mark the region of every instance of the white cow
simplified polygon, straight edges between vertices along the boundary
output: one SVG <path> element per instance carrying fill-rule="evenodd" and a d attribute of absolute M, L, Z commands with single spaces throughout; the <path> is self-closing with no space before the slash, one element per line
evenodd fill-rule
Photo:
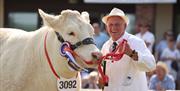
<path fill-rule="evenodd" d="M 41 17 L 42 17 L 44 24 L 41 28 L 36 31 L 30 32 L 26 32 L 20 29 L 0 28 L 0 91 L 58 91 L 57 80 L 49 66 L 47 59 L 45 55 L 45 50 L 44 43 L 46 40 L 46 48 L 49 56 L 51 60 L 53 66 L 55 70 L 60 77 L 60 79 L 69 79 L 73 78 L 78 81 L 75 83 L 69 82 L 67 87 L 67 83 L 63 83 L 65 88 L 71 88 L 67 91 L 73 91 L 71 84 L 75 85 L 74 90 L 77 89 L 76 91 L 80 89 L 80 78 L 81 77 L 77 76 L 78 72 L 73 70 L 69 67 L 67 59 L 59 54 L 59 49 L 62 43 L 59 41 L 55 32 L 57 32 L 64 40 L 70 42 L 68 43 L 74 44 L 87 38 L 93 38 L 93 29 L 89 22 L 89 16 L 87 12 L 81 14 L 77 11 L 67 10 L 62 11 L 61 14 L 56 16 L 47 14 L 40 10 L 39 11 Z M 73 51 L 79 55 L 79 58 L 77 55 L 75 58 L 78 64 L 84 68 L 96 68 L 98 64 L 92 64 L 90 65 L 85 63 L 84 60 L 89 61 L 96 61 L 100 54 L 98 48 L 93 44 L 88 44 L 84 45 L 81 45 Z M 48 38 L 45 40 L 46 33 Z"/>

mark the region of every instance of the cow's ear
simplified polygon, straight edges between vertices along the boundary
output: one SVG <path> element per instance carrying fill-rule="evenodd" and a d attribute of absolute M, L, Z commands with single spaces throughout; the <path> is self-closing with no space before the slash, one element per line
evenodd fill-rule
<path fill-rule="evenodd" d="M 51 15 L 46 13 L 40 9 L 38 9 L 40 15 L 43 20 L 44 25 L 46 25 L 50 27 L 52 27 L 56 24 L 57 24 L 59 16 L 57 16 Z"/>
<path fill-rule="evenodd" d="M 81 15 L 88 23 L 90 23 L 89 14 L 88 12 L 82 12 Z"/>

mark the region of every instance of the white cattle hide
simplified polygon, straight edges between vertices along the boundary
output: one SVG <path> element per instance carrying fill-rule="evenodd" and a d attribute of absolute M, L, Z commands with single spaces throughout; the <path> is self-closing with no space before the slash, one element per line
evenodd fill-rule
<path fill-rule="evenodd" d="M 44 51 L 44 41 L 45 35 L 48 31 L 47 40 L 47 49 L 49 56 L 56 71 L 61 77 L 69 79 L 76 76 L 78 72 L 70 70 L 67 66 L 67 60 L 59 54 L 59 48 L 61 44 L 58 40 L 55 31 L 59 33 L 65 40 L 73 44 L 79 41 L 81 41 L 87 37 L 93 37 L 93 29 L 89 22 L 89 18 L 88 13 L 84 13 L 80 14 L 78 11 L 66 10 L 62 11 L 61 14 L 56 16 L 47 14 L 40 10 L 38 10 L 43 20 L 44 24 L 41 28 L 35 31 L 31 32 L 26 32 L 22 30 L 18 29 L 4 28 L 0 28 L 0 91 L 57 91 L 57 80 L 53 74 L 48 64 Z M 91 45 L 85 45 L 80 47 L 75 50 L 75 52 L 86 60 L 93 60 L 91 53 L 94 52 L 99 52 L 98 48 L 94 45 L 90 44 Z M 83 67 L 96 67 L 96 65 L 90 65 L 92 66 L 87 65 L 82 62 L 78 61 Z M 74 35 L 68 35 L 73 31 Z M 80 89 L 80 84 L 78 84 L 78 89 Z M 80 82 L 80 77 L 78 76 Z"/>

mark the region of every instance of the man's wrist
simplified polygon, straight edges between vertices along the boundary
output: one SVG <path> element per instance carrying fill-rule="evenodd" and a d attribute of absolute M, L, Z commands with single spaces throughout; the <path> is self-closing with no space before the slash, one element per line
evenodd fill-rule
<path fill-rule="evenodd" d="M 129 56 L 130 56 L 132 51 L 126 51 L 125 54 Z"/>
<path fill-rule="evenodd" d="M 134 50 L 132 50 L 128 56 L 132 58 L 132 59 L 137 61 L 138 59 L 138 53 Z"/>
<path fill-rule="evenodd" d="M 133 57 L 133 55 L 137 52 L 134 50 L 132 50 L 129 56 L 129 57 Z"/>
<path fill-rule="evenodd" d="M 132 57 L 135 51 L 136 50 L 132 50 L 126 53 L 129 57 Z"/>

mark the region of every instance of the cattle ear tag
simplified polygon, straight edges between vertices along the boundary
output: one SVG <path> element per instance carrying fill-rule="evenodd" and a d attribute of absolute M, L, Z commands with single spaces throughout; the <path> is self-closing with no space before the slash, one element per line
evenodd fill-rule
<path fill-rule="evenodd" d="M 78 86 L 80 85 L 80 81 L 78 81 L 77 77 L 69 78 L 71 79 L 66 79 L 61 77 L 61 78 L 57 80 L 57 85 L 58 91 L 78 91 L 79 87 Z"/>

